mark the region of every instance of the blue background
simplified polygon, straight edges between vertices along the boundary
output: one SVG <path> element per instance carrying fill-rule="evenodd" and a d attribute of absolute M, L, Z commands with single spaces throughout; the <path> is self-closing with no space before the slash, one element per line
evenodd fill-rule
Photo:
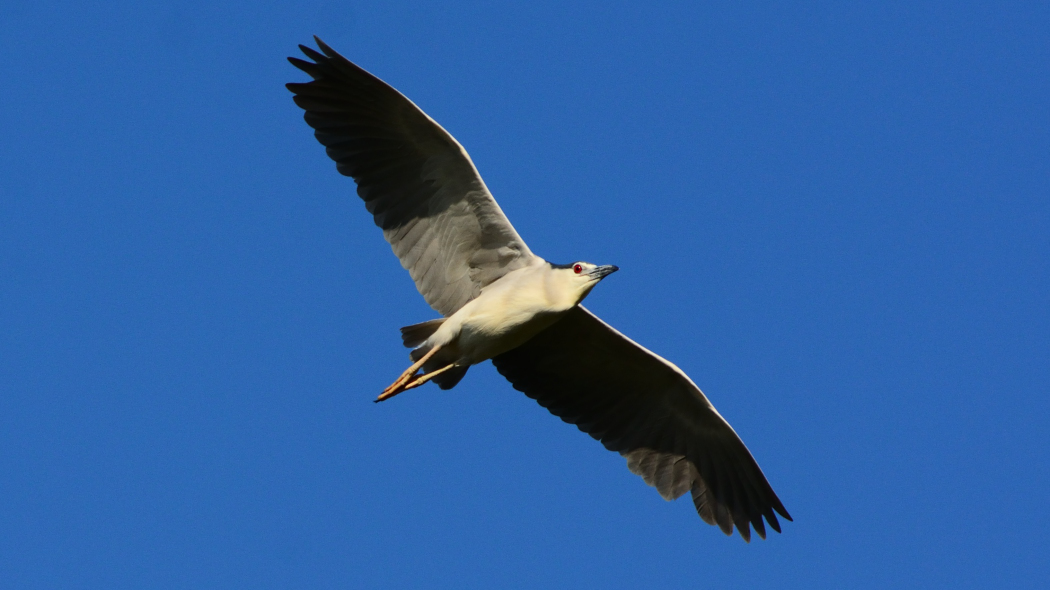
<path fill-rule="evenodd" d="M 0 584 L 5 588 L 691 587 L 743 588 L 1034 587 L 1050 584 L 1050 429 L 1050 4 L 1030 3 L 692 3 L 402 3 L 384 2 L 170 3 L 3 2 L 0 9 Z M 371 401 L 408 363 L 396 328 L 433 317 L 363 209 L 351 180 L 336 173 L 282 84 L 307 78 L 284 61 L 314 34 L 407 94 L 464 144 L 506 212 L 535 252 L 558 263 L 581 259 L 622 267 L 587 299 L 592 311 L 689 372 L 745 440 L 794 518 L 780 535 L 746 544 L 701 523 L 688 500 L 666 504 L 612 453 L 515 391 L 486 363 L 450 393 L 429 386 L 376 406 Z"/>

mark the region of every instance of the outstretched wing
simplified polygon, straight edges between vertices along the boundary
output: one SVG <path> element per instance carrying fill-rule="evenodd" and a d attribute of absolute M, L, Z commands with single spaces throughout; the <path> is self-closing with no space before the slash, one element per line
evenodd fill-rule
<path fill-rule="evenodd" d="M 339 172 L 356 180 L 358 193 L 428 304 L 447 317 L 480 293 L 481 288 L 512 270 L 525 266 L 534 257 L 493 199 L 465 150 L 453 137 L 402 94 L 343 57 L 315 37 L 323 54 L 304 46 L 299 46 L 312 62 L 290 57 L 288 61 L 314 78 L 312 82 L 287 84 L 297 104 L 305 110 L 305 119 L 336 164 Z"/>
<path fill-rule="evenodd" d="M 558 417 L 600 441 L 609 450 L 618 452 L 627 459 L 628 467 L 670 500 L 690 491 L 698 513 L 705 522 L 717 525 L 729 536 L 735 525 L 744 539 L 750 541 L 750 525 L 765 539 L 763 516 L 777 533 L 781 529 L 775 513 L 792 520 L 742 441 L 694 383 L 677 367 L 632 341 L 582 307 L 577 307 L 556 323 L 517 348 L 492 359 L 498 371 L 516 387 Z"/>

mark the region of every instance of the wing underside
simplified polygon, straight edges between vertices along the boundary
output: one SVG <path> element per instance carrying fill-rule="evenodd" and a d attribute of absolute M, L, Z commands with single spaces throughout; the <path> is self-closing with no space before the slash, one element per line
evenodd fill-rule
<path fill-rule="evenodd" d="M 776 532 L 781 530 L 776 514 L 791 519 L 745 445 L 690 379 L 675 366 L 628 339 L 580 306 L 553 325 L 518 348 L 492 359 L 497 369 L 517 388 L 564 421 L 574 425 L 626 459 L 629 469 L 642 477 L 666 499 L 674 499 L 690 491 L 696 508 L 703 521 L 718 526 L 729 535 L 735 526 L 745 540 L 750 540 L 750 526 L 764 539 L 766 521 Z"/>
<path fill-rule="evenodd" d="M 361 199 L 429 305 L 447 317 L 479 294 L 481 288 L 512 270 L 526 265 L 533 257 L 488 190 L 466 152 L 454 138 L 403 95 L 317 40 L 321 53 L 305 46 L 299 46 L 311 61 L 289 58 L 291 63 L 314 78 L 309 82 L 288 84 L 296 103 L 305 110 L 305 119 L 341 173 L 355 179 Z"/>

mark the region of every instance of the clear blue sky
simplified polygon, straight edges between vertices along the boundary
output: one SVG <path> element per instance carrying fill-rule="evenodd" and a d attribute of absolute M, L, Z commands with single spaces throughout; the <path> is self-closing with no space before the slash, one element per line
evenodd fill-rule
<path fill-rule="evenodd" d="M 219 2 L 0 2 L 0 582 L 4 588 L 685 588 L 977 588 L 1050 586 L 1050 98 L 1050 6 L 1045 2 L 725 3 L 635 4 L 308 2 L 279 7 Z M 489 365 L 478 367 L 451 393 L 429 386 L 376 406 L 370 400 L 407 365 L 397 328 L 433 317 L 355 195 L 352 181 L 336 173 L 282 84 L 306 78 L 284 60 L 314 34 L 405 93 L 464 143 L 503 208 L 535 252 L 558 263 L 581 259 L 622 267 L 587 299 L 591 310 L 687 371 L 743 437 L 794 518 L 781 534 L 749 545 L 702 523 L 687 500 L 665 503 L 613 454 L 512 389 Z"/>

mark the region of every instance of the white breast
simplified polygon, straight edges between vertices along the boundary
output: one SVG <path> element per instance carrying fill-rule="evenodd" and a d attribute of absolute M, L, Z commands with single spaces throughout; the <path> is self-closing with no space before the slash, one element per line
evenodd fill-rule
<path fill-rule="evenodd" d="M 545 269 L 540 267 L 527 267 L 509 273 L 483 290 L 481 294 L 450 317 L 442 328 L 448 327 L 447 334 L 434 336 L 442 339 L 449 338 L 462 362 L 472 364 L 478 363 L 515 348 L 552 324 L 574 305 L 574 301 L 552 301 L 546 282 Z"/>

